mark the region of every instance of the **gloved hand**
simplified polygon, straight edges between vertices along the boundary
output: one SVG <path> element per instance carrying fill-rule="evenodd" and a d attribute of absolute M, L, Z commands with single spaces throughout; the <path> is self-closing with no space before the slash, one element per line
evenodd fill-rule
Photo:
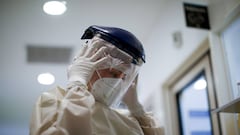
<path fill-rule="evenodd" d="M 96 69 L 97 66 L 105 62 L 110 58 L 108 57 L 103 55 L 105 51 L 107 48 L 104 46 L 100 45 L 100 42 L 92 42 L 90 46 L 89 45 L 85 45 L 78 55 L 74 59 L 73 63 L 68 67 L 68 78 L 69 82 L 74 82 L 78 81 L 86 86 L 89 81 L 93 73 Z"/>
<path fill-rule="evenodd" d="M 137 86 L 135 81 L 134 81 L 129 88 L 125 94 L 123 98 L 123 101 L 127 106 L 130 112 L 133 116 L 141 116 L 145 114 L 145 112 L 142 106 L 138 100 L 137 94 L 137 90 L 136 88 Z"/>

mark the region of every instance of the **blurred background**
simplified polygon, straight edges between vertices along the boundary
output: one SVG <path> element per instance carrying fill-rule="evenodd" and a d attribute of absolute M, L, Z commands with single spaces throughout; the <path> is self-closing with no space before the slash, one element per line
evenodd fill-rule
<path fill-rule="evenodd" d="M 69 0 L 61 1 L 66 7 L 66 11 L 61 15 L 49 15 L 43 11 L 43 5 L 49 0 L 1 0 L 0 9 L 0 92 L 0 135 L 24 135 L 29 134 L 29 123 L 33 106 L 40 94 L 45 91 L 58 86 L 65 87 L 67 83 L 67 67 L 76 53 L 81 48 L 82 42 L 80 38 L 86 28 L 92 25 L 112 26 L 121 28 L 131 31 L 143 43 L 146 53 L 146 63 L 140 71 L 138 84 L 140 100 L 148 111 L 152 111 L 158 120 L 160 125 L 165 127 L 166 131 L 166 135 L 187 134 L 184 130 L 184 123 L 178 122 L 178 125 L 172 124 L 173 118 L 168 120 L 173 114 L 169 114 L 171 111 L 168 95 L 173 94 L 178 94 L 179 104 L 183 103 L 178 93 L 170 92 L 180 78 L 184 76 L 200 59 L 200 55 L 208 53 L 210 60 L 213 94 L 206 89 L 207 93 L 203 94 L 205 100 L 210 102 L 200 106 L 204 106 L 208 111 L 207 116 L 210 120 L 209 127 L 214 127 L 202 135 L 219 134 L 221 133 L 226 135 L 237 134 L 238 127 L 236 123 L 237 117 L 236 115 L 217 114 L 218 120 L 214 121 L 210 111 L 238 98 L 238 91 L 236 85 L 240 78 L 239 69 L 239 55 L 237 55 L 240 50 L 238 36 L 239 38 L 239 0 L 231 0 L 227 1 L 221 0 L 123 0 L 119 1 L 113 0 Z M 201 15 L 193 18 L 197 25 L 191 26 L 187 24 L 186 8 L 183 3 L 207 7 L 209 20 L 207 20 L 210 27 L 203 27 L 198 25 L 203 19 Z M 39 83 L 38 76 L 43 73 L 47 73 L 53 75 L 50 79 L 51 84 L 48 82 Z M 180 121 L 181 105 L 179 105 L 175 121 Z M 203 116 L 203 113 L 195 112 L 190 112 L 191 116 Z M 201 79 L 207 76 L 205 73 L 197 76 Z M 228 48 L 223 48 L 227 44 L 232 47 L 228 52 Z M 188 89 L 186 86 L 177 89 L 179 90 Z M 190 135 L 201 135 L 194 132 Z M 203 52 L 195 57 L 198 52 Z M 214 105 L 211 104 L 214 97 Z M 217 132 L 214 125 L 217 125 Z M 195 81 L 199 78 L 195 77 Z M 188 86 L 192 86 L 188 82 Z M 177 126 L 173 130 L 172 127 Z"/>

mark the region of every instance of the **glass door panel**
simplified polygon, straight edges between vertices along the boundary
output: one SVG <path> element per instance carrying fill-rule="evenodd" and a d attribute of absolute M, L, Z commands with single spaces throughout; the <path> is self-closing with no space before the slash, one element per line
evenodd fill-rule
<path fill-rule="evenodd" d="M 207 88 L 207 83 L 206 78 L 204 72 L 202 73 L 192 80 L 177 93 L 178 113 L 179 117 L 179 123 L 181 135 L 213 135 L 212 131 L 210 111 Z"/>

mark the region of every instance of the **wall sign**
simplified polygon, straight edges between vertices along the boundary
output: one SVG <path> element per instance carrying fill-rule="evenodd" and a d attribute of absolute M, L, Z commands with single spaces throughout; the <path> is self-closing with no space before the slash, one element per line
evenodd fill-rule
<path fill-rule="evenodd" d="M 208 11 L 207 6 L 198 5 L 186 3 L 184 3 L 184 8 L 186 23 L 187 26 L 190 27 L 205 29 L 210 29 L 210 27 L 208 15 Z"/>

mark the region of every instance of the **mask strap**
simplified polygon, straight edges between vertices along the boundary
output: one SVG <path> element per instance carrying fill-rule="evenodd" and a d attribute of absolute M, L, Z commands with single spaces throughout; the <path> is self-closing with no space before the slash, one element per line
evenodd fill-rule
<path fill-rule="evenodd" d="M 96 72 L 99 78 L 102 79 L 102 78 L 99 72 L 98 71 L 97 69 Z"/>
<path fill-rule="evenodd" d="M 95 72 L 96 70 L 97 76 L 100 78 L 98 79 L 102 79 L 101 75 L 100 74 L 96 68 Z M 90 81 L 89 84 L 92 89 L 93 87 L 93 85 Z M 95 83 L 95 82 L 94 81 L 94 83 Z"/>

